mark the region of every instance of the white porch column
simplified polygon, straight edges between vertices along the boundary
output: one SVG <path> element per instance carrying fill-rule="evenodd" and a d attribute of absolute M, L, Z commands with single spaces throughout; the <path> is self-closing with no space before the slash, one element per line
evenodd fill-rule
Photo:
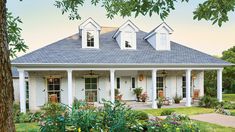
<path fill-rule="evenodd" d="M 114 86 L 115 78 L 115 71 L 116 70 L 112 69 L 110 71 L 110 81 L 111 95 L 111 102 L 114 103 L 115 99 L 115 90 Z"/>
<path fill-rule="evenodd" d="M 69 107 L 71 107 L 73 102 L 72 88 L 72 70 L 67 70 L 68 84 L 68 103 Z"/>
<path fill-rule="evenodd" d="M 189 106 L 187 107 L 191 106 L 191 90 L 190 92 L 191 88 L 191 69 L 187 69 L 186 72 L 186 106 Z"/>
<path fill-rule="evenodd" d="M 217 98 L 220 103 L 222 100 L 222 73 L 223 69 L 218 69 L 217 72 Z"/>
<path fill-rule="evenodd" d="M 19 72 L 19 82 L 20 96 L 20 110 L 21 112 L 26 113 L 26 97 L 25 82 L 25 77 L 24 70 L 18 70 Z"/>
<path fill-rule="evenodd" d="M 153 109 L 157 109 L 156 100 L 156 83 L 157 71 L 158 70 L 154 69 L 152 71 L 152 107 Z"/>

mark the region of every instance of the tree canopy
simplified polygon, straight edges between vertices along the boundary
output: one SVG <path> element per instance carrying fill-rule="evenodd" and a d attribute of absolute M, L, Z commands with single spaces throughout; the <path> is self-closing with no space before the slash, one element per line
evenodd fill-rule
<path fill-rule="evenodd" d="M 104 7 L 107 13 L 107 17 L 112 19 L 114 16 L 119 15 L 123 17 L 130 16 L 134 13 L 135 17 L 141 15 L 139 14 L 152 16 L 153 12 L 159 15 L 162 20 L 163 20 L 169 15 L 172 10 L 175 10 L 175 3 L 178 2 L 186 2 L 190 3 L 190 1 L 188 0 L 91 0 L 91 4 L 95 6 L 99 5 L 102 7 Z M 225 21 L 226 23 L 229 19 L 228 14 L 229 12 L 233 12 L 235 8 L 235 0 L 207 0 L 202 3 L 198 5 L 193 13 L 194 17 L 192 18 L 196 20 L 201 20 L 203 19 L 209 21 L 213 24 L 217 23 L 220 27 Z M 74 19 L 81 19 L 80 15 L 79 14 L 79 7 L 83 6 L 85 0 L 55 0 L 55 5 L 56 7 L 61 9 L 62 13 L 62 14 L 67 13 L 69 13 L 69 19 L 73 20 Z"/>
<path fill-rule="evenodd" d="M 7 12 L 6 17 L 7 15 L 7 39 L 10 52 L 10 57 L 12 58 L 16 57 L 16 53 L 19 52 L 23 51 L 24 52 L 25 52 L 27 48 L 28 50 L 28 46 L 25 44 L 24 39 L 22 39 L 21 33 L 22 29 L 19 26 L 22 22 L 20 18 L 18 17 L 14 17 L 12 13 L 11 12 Z"/>

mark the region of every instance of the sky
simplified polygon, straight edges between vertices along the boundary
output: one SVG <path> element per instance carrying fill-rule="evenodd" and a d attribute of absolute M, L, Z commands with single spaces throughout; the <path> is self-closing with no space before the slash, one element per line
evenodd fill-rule
<path fill-rule="evenodd" d="M 15 16 L 19 16 L 23 22 L 20 26 L 22 29 L 22 37 L 25 41 L 29 48 L 26 53 L 19 53 L 16 55 L 20 56 L 45 46 L 62 39 L 72 35 L 78 32 L 78 26 L 85 20 L 91 16 L 99 25 L 103 26 L 114 27 L 118 27 L 122 25 L 125 21 L 130 20 L 135 24 L 142 30 L 148 32 L 158 26 L 162 21 L 159 16 L 155 14 L 151 17 L 147 16 L 129 17 L 124 18 L 117 16 L 112 20 L 107 18 L 106 15 L 105 9 L 99 6 L 95 7 L 95 6 L 90 5 L 89 0 L 87 0 L 83 7 L 79 7 L 79 13 L 82 18 L 81 20 L 68 20 L 68 14 L 62 15 L 60 10 L 54 6 L 54 0 L 24 0 L 21 2 L 18 0 L 8 0 L 7 7 L 13 14 Z M 199 21 L 193 20 L 193 12 L 198 5 L 198 4 L 203 2 L 203 0 L 197 0 L 193 1 L 189 1 L 189 3 L 176 3 L 176 10 L 172 11 L 165 21 L 174 31 L 171 36 L 171 40 L 186 46 L 203 52 L 208 54 L 213 55 L 221 56 L 222 52 L 235 45 L 235 12 L 231 12 L 229 15 L 230 21 L 226 23 L 221 27 L 216 25 L 212 25 L 211 22 L 203 21 Z"/>

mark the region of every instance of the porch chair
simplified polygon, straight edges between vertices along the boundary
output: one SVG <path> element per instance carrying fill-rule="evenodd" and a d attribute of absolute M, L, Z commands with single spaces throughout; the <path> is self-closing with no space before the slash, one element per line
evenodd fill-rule
<path fill-rule="evenodd" d="M 195 100 L 199 100 L 200 89 L 194 89 L 193 92 L 192 102 L 193 104 Z"/>

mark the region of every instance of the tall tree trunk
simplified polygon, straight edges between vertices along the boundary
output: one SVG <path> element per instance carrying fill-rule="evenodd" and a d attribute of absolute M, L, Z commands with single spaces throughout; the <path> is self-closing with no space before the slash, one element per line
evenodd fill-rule
<path fill-rule="evenodd" d="M 15 130 L 15 128 L 13 120 L 13 83 L 12 79 L 11 66 L 10 62 L 8 46 L 7 39 L 6 20 L 6 0 L 0 0 L 0 132 L 14 132 Z"/>

